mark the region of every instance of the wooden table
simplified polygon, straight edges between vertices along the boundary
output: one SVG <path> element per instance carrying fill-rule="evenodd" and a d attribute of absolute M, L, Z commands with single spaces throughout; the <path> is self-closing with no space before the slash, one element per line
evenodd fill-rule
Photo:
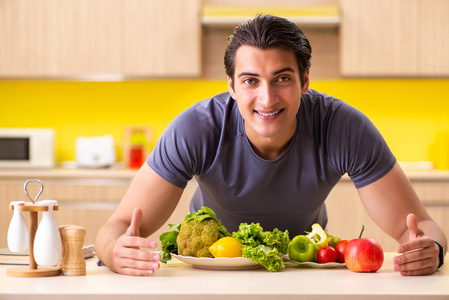
<path fill-rule="evenodd" d="M 42 278 L 15 278 L 6 276 L 6 270 L 9 266 L 0 266 L 0 300 L 17 299 L 109 299 L 184 299 L 259 299 L 356 299 L 449 299 L 449 266 L 444 266 L 431 276 L 403 277 L 392 270 L 392 258 L 395 253 L 386 253 L 383 268 L 376 273 L 355 273 L 347 269 L 315 269 L 294 267 L 290 265 L 281 272 L 271 273 L 263 269 L 240 271 L 219 271 L 195 269 L 184 263 L 174 260 L 163 266 L 152 277 L 135 277 L 120 275 L 112 272 L 106 267 L 96 267 L 96 259 L 87 259 L 87 276 L 62 276 Z"/>

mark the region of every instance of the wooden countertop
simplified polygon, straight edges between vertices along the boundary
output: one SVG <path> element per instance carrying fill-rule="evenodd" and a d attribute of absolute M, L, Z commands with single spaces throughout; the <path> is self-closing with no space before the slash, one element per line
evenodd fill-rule
<path fill-rule="evenodd" d="M 127 179 L 131 179 L 136 175 L 137 170 L 126 169 L 122 168 L 115 168 L 101 168 L 97 169 L 79 168 L 66 168 L 44 169 L 0 169 L 0 178 L 10 179 L 17 178 L 104 178 Z M 433 180 L 442 181 L 449 180 L 449 170 L 406 170 L 404 171 L 410 180 Z M 341 180 L 350 180 L 346 174 Z"/>
<path fill-rule="evenodd" d="M 43 169 L 0 169 L 0 179 L 3 178 L 11 179 L 16 178 L 37 178 L 41 179 L 46 178 L 101 178 L 124 179 L 132 179 L 138 170 L 119 168 L 91 168 L 93 169 L 85 168 L 65 168 Z"/>
<path fill-rule="evenodd" d="M 240 271 L 221 271 L 196 269 L 175 259 L 164 265 L 151 277 L 135 277 L 120 275 L 112 272 L 106 267 L 96 267 L 96 259 L 87 259 L 87 276 L 62 276 L 42 278 L 16 278 L 6 276 L 6 269 L 11 266 L 0 266 L 0 300 L 19 299 L 30 299 L 34 300 L 47 299 L 157 299 L 237 299 L 313 299 L 403 299 L 410 297 L 414 299 L 449 299 L 449 269 L 446 264 L 431 276 L 403 277 L 392 270 L 392 259 L 395 253 L 386 253 L 383 267 L 377 273 L 355 273 L 345 268 L 339 269 L 313 269 L 288 266 L 281 272 L 271 273 L 263 269 Z"/>

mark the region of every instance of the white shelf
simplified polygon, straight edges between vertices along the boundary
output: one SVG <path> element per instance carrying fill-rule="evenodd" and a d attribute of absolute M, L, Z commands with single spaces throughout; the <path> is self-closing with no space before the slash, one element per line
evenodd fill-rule
<path fill-rule="evenodd" d="M 294 17 L 286 17 L 291 21 L 300 26 L 314 27 L 327 28 L 338 27 L 341 21 L 340 17 L 304 17 L 300 16 Z M 202 17 L 202 25 L 208 27 L 213 27 L 217 28 L 224 27 L 235 27 L 251 18 L 252 17 L 239 16 L 241 17 L 220 17 L 216 16 L 214 17 Z"/>
<path fill-rule="evenodd" d="M 341 18 L 339 14 L 339 10 L 337 6 L 315 6 L 293 7 L 263 7 L 241 6 L 237 7 L 223 6 L 205 6 L 202 11 L 201 22 L 203 26 L 215 28 L 224 27 L 234 27 L 252 18 L 259 13 L 267 13 L 287 18 L 299 26 L 332 28 L 333 27 L 338 27 L 341 22 Z"/>

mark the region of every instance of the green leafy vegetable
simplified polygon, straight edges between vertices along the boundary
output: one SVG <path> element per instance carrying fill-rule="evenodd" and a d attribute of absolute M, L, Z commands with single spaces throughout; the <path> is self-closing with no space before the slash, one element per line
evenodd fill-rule
<path fill-rule="evenodd" d="M 265 267 L 268 271 L 275 272 L 279 271 L 285 268 L 282 258 L 283 254 L 279 252 L 277 248 L 273 248 L 262 244 L 254 248 L 246 245 L 242 246 L 242 256 L 247 258 L 251 258 L 253 261 L 258 263 Z"/>
<path fill-rule="evenodd" d="M 182 223 L 178 224 L 169 224 L 170 229 L 171 228 L 175 228 L 176 230 L 171 231 L 161 234 L 159 238 L 161 242 L 162 250 L 160 254 L 161 254 L 161 260 L 159 260 L 163 263 L 167 263 L 167 261 L 171 260 L 171 253 L 173 253 L 177 254 L 178 248 L 177 242 L 177 238 L 181 224 Z"/>
<path fill-rule="evenodd" d="M 286 254 L 287 253 L 288 245 L 290 242 L 288 231 L 283 232 L 279 230 L 276 228 L 274 228 L 273 231 L 265 231 L 264 234 L 264 243 L 268 246 L 270 246 L 274 248 L 277 248 L 282 255 Z"/>
<path fill-rule="evenodd" d="M 259 223 L 250 223 L 252 224 L 241 223 L 238 231 L 233 233 L 233 237 L 242 243 L 242 256 L 246 258 L 250 258 L 255 262 L 260 264 L 268 270 L 272 272 L 279 271 L 285 268 L 283 261 L 283 255 L 287 253 L 288 246 L 290 242 L 288 231 L 282 232 L 276 228 L 272 231 L 263 231 L 263 229 Z"/>

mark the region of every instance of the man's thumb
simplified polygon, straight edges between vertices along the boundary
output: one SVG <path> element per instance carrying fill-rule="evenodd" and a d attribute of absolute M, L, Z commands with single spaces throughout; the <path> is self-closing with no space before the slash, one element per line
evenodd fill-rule
<path fill-rule="evenodd" d="M 131 223 L 126 232 L 126 235 L 129 236 L 139 236 L 139 229 L 141 224 L 142 218 L 142 210 L 139 208 L 135 208 L 132 215 Z"/>
<path fill-rule="evenodd" d="M 423 235 L 423 231 L 418 227 L 418 222 L 417 224 L 416 216 L 413 214 L 409 214 L 408 213 L 406 223 L 407 221 L 407 227 L 409 228 L 410 234 L 410 239 L 414 239 L 418 238 Z"/>

